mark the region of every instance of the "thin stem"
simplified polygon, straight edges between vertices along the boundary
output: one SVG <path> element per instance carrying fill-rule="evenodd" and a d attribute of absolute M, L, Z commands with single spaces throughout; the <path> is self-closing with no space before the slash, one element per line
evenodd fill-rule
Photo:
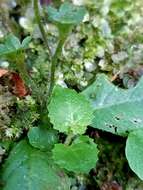
<path fill-rule="evenodd" d="M 51 51 L 47 42 L 47 38 L 45 30 L 43 26 L 43 22 L 42 24 L 41 19 L 39 8 L 39 4 L 38 3 L 39 1 L 38 0 L 34 0 L 34 9 L 36 21 L 39 27 L 40 31 L 42 35 L 43 40 L 45 45 L 46 48 L 47 46 L 48 50 L 49 56 L 51 56 Z"/>
<path fill-rule="evenodd" d="M 50 74 L 49 78 L 49 82 L 48 97 L 48 104 L 50 100 L 50 99 L 55 83 L 55 73 L 58 59 L 60 54 L 61 54 L 63 45 L 65 41 L 66 37 L 61 37 L 60 39 L 54 55 L 53 56 L 51 62 Z"/>

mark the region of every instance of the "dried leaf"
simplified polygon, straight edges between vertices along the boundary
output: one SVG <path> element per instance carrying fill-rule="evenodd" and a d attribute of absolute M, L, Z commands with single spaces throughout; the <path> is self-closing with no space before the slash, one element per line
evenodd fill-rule
<path fill-rule="evenodd" d="M 0 77 L 1 77 L 8 73 L 9 71 L 5 69 L 0 69 Z"/>
<path fill-rule="evenodd" d="M 18 97 L 22 97 L 26 95 L 27 93 L 27 92 L 24 82 L 20 76 L 20 75 L 16 73 L 12 73 L 12 79 L 11 79 L 14 83 L 14 91 L 13 91 L 15 95 L 20 96 Z"/>

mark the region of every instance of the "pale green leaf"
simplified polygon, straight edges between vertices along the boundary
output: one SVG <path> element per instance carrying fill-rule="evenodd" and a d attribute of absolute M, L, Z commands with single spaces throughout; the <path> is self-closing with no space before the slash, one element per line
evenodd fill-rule
<path fill-rule="evenodd" d="M 52 124 L 53 124 L 55 129 L 59 130 L 60 132 L 64 132 L 68 133 L 72 132 L 74 134 L 83 134 L 85 131 L 87 127 L 91 122 L 93 117 L 93 110 L 91 106 L 89 101 L 82 95 L 77 93 L 76 91 L 69 89 L 63 88 L 59 86 L 57 86 L 54 90 L 51 101 L 48 107 L 49 112 L 49 116 Z"/>
<path fill-rule="evenodd" d="M 19 39 L 15 36 L 13 34 L 9 34 L 5 39 L 4 44 L 0 44 L 0 56 L 5 56 L 15 54 L 19 51 L 23 49 L 26 49 L 27 48 L 29 43 L 31 39 L 31 37 L 27 37 L 23 40 L 22 44 L 21 44 Z"/>
<path fill-rule="evenodd" d="M 83 19 L 86 12 L 85 8 L 83 7 L 74 6 L 73 4 L 66 2 L 64 3 L 63 3 L 59 9 L 60 10 L 57 10 L 54 8 L 50 6 L 48 6 L 47 11 L 48 11 L 49 19 L 57 23 L 68 25 L 70 25 L 79 24 Z"/>
<path fill-rule="evenodd" d="M 4 44 L 0 44 L 0 56 L 4 56 L 9 54 L 13 54 L 13 53 L 17 52 L 20 47 L 20 42 L 16 36 L 15 38 L 15 36 L 11 34 L 7 36 L 5 40 L 5 43 Z"/>
<path fill-rule="evenodd" d="M 93 106 L 94 110 L 94 118 L 91 125 L 92 127 L 96 128 L 113 133 L 125 136 L 131 131 L 142 127 L 143 125 L 143 119 L 142 115 L 143 111 L 143 77 L 135 87 L 127 90 L 121 89 L 111 83 L 106 76 L 107 75 L 102 74 L 97 76 L 97 80 L 90 86 L 85 90 L 81 93 L 84 95 L 90 100 Z"/>
<path fill-rule="evenodd" d="M 56 130 L 47 130 L 46 128 L 38 127 L 33 127 L 32 129 L 31 127 L 28 133 L 28 138 L 30 143 L 33 147 L 38 148 L 42 150 L 51 150 L 53 148 L 54 144 L 58 142 L 57 134 L 58 133 L 54 131 Z"/>
<path fill-rule="evenodd" d="M 30 43 L 32 38 L 29 36 L 25 38 L 22 42 L 21 47 L 24 49 L 28 48 L 29 44 Z"/>
<path fill-rule="evenodd" d="M 69 146 L 62 144 L 56 144 L 53 150 L 53 158 L 56 164 L 65 169 L 76 173 L 89 173 L 90 170 L 96 166 L 96 163 L 98 159 L 98 152 L 97 145 L 88 137 L 80 137 L 80 139 L 76 140 L 73 144 Z"/>
<path fill-rule="evenodd" d="M 9 52 L 9 51 L 5 45 L 4 44 L 0 44 L 0 56 L 5 55 Z"/>
<path fill-rule="evenodd" d="M 126 156 L 129 163 L 129 165 L 133 171 L 137 174 L 139 178 L 143 180 L 143 129 L 138 129 L 140 130 L 136 130 L 130 133 L 127 139 L 126 146 Z"/>
<path fill-rule="evenodd" d="M 28 145 L 26 141 L 21 141 L 12 151 L 9 156 L 7 160 L 3 169 L 3 180 L 5 185 L 3 189 L 4 190 L 47 190 L 69 190 L 70 188 L 69 180 L 68 179 L 63 172 L 52 165 L 51 167 L 51 165 L 48 154 L 41 151 L 33 148 L 29 145 Z M 59 176 L 61 175 L 62 177 Z"/>
<path fill-rule="evenodd" d="M 9 34 L 6 38 L 5 43 L 6 47 L 10 50 L 12 49 L 15 50 L 13 49 L 17 50 L 21 48 L 21 44 L 18 38 L 12 34 Z"/>

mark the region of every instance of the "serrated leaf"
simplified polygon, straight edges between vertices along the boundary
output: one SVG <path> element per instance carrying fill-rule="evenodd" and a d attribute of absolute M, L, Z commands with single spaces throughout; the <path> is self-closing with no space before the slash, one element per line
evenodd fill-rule
<path fill-rule="evenodd" d="M 126 146 L 126 156 L 129 163 L 129 165 L 133 171 L 137 174 L 139 178 L 143 180 L 143 168 L 142 170 L 143 166 L 143 129 L 138 129 L 140 130 L 136 130 L 130 133 L 127 139 Z"/>
<path fill-rule="evenodd" d="M 98 159 L 98 152 L 97 145 L 88 137 L 86 137 L 82 142 L 82 138 L 81 138 L 71 145 L 69 146 L 62 144 L 56 144 L 53 150 L 53 158 L 56 164 L 65 169 L 76 173 L 89 173 L 90 170 L 95 167 L 96 163 Z M 85 139 L 88 140 L 88 142 L 85 142 Z"/>
<path fill-rule="evenodd" d="M 34 127 L 30 129 L 28 133 L 28 136 L 30 144 L 34 147 L 42 150 L 51 150 L 53 148 L 54 144 L 58 142 L 57 134 L 58 133 L 54 131 L 56 130 L 48 130 L 44 128 L 40 127 Z"/>
<path fill-rule="evenodd" d="M 73 5 L 73 4 L 66 2 L 64 3 L 60 6 L 59 10 L 56 9 L 50 6 L 48 6 L 47 11 L 48 11 L 49 19 L 57 23 L 63 24 L 66 25 L 70 25 L 79 24 L 83 19 L 86 12 L 85 8 L 83 7 L 78 7 Z"/>
<path fill-rule="evenodd" d="M 85 90 L 84 90 L 82 94 L 84 94 L 91 102 L 93 106 L 94 110 L 94 118 L 91 125 L 92 127 L 120 135 L 126 136 L 130 131 L 140 128 L 143 126 L 143 119 L 142 115 L 143 111 L 143 77 L 135 87 L 127 90 L 121 89 L 116 86 L 113 85 L 104 74 L 100 74 L 102 75 L 98 75 L 97 80 L 89 87 Z"/>
<path fill-rule="evenodd" d="M 5 183 L 3 190 L 47 190 L 45 189 L 52 190 L 66 190 L 70 189 L 70 185 L 68 179 L 62 171 L 53 166 L 52 167 L 49 160 L 49 156 L 48 154 L 35 149 L 28 145 L 26 141 L 21 141 L 12 151 L 5 164 L 4 169 L 3 175 L 3 179 Z M 62 177 L 59 176 L 62 175 Z"/>
<path fill-rule="evenodd" d="M 69 89 L 63 88 L 59 86 L 57 86 L 54 90 L 51 101 L 48 107 L 49 112 L 49 116 L 52 124 L 53 124 L 55 129 L 60 130 L 58 131 L 67 133 L 71 132 L 74 134 L 83 134 L 85 131 L 87 127 L 91 122 L 93 117 L 93 110 L 91 106 L 89 101 L 82 95 L 77 93 L 76 91 Z"/>

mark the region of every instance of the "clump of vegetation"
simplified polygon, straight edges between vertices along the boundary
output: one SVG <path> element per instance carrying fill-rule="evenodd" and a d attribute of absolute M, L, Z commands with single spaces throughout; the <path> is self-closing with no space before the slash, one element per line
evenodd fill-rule
<path fill-rule="evenodd" d="M 11 122 L 11 118 L 12 116 L 10 112 L 10 108 L 13 106 L 14 102 L 14 98 L 10 92 L 9 92 L 7 88 L 1 85 L 0 86 L 0 132 L 1 130 L 0 135 L 0 140 L 1 140 L 8 136 L 8 130 L 7 126 L 9 126 Z"/>
<path fill-rule="evenodd" d="M 27 1 L 20 1 L 16 4 L 22 4 L 21 8 L 7 2 L 1 2 L 0 6 L 5 7 L 0 25 L 2 26 L 0 42 L 0 64 L 2 68 L 0 72 L 3 81 L 0 87 L 0 160 L 1 164 L 0 181 L 0 188 L 4 190 L 18 190 L 22 187 L 26 190 L 35 188 L 39 190 L 52 189 L 56 190 L 93 189 L 97 188 L 102 190 L 115 189 L 119 190 L 133 188 L 138 184 L 138 188 L 143 187 L 139 180 L 143 180 L 142 163 L 143 130 L 142 107 L 143 100 L 142 56 L 142 32 L 140 28 L 142 11 L 140 7 L 141 1 L 132 2 L 128 0 L 116 2 L 112 1 L 72 1 L 43 1 L 33 0 L 32 4 Z M 124 176 L 124 169 L 129 176 Z M 117 146 L 113 146 L 114 140 Z M 117 156 L 119 149 L 121 154 Z M 4 24 L 4 14 L 6 19 Z M 135 173 L 139 179 L 135 178 Z"/>

